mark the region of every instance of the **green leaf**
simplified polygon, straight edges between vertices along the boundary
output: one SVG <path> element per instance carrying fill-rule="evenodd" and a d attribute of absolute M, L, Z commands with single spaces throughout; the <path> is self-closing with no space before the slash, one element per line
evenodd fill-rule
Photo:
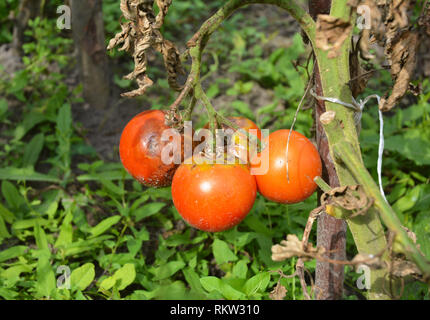
<path fill-rule="evenodd" d="M 213 253 L 216 261 L 218 265 L 231 261 L 235 261 L 238 260 L 237 256 L 232 252 L 227 243 L 221 240 L 217 239 L 215 239 L 212 246 Z"/>
<path fill-rule="evenodd" d="M 56 281 L 54 272 L 52 267 L 50 263 L 50 254 L 48 250 L 40 250 L 37 264 L 36 277 L 37 281 L 35 286 L 36 292 L 36 296 L 40 298 L 43 297 L 50 297 L 53 292 L 56 288 Z"/>
<path fill-rule="evenodd" d="M 232 270 L 232 273 L 235 278 L 244 279 L 246 279 L 248 270 L 247 263 L 248 265 L 248 261 L 246 260 L 239 260 L 235 265 Z"/>
<path fill-rule="evenodd" d="M 2 251 L 0 251 L 0 262 L 2 262 L 21 256 L 27 251 L 28 247 L 26 246 L 13 246 L 15 247 L 11 247 Z"/>
<path fill-rule="evenodd" d="M 8 167 L 4 168 L 0 168 L 0 180 L 6 180 L 29 181 L 38 181 L 58 183 L 61 181 L 57 177 L 49 175 L 36 172 L 31 168 L 23 168 Z"/>
<path fill-rule="evenodd" d="M 45 231 L 44 231 L 36 219 L 34 227 L 34 235 L 36 242 L 36 244 L 38 248 L 43 250 L 44 249 L 49 250 L 48 243 Z"/>
<path fill-rule="evenodd" d="M 72 291 L 73 290 L 77 290 L 84 291 L 91 283 L 94 280 L 95 276 L 95 269 L 94 264 L 90 263 L 87 263 L 72 271 L 70 278 Z"/>
<path fill-rule="evenodd" d="M 196 292 L 201 294 L 205 294 L 205 292 L 200 282 L 200 279 L 198 275 L 193 269 L 188 267 L 188 268 L 183 269 L 182 271 L 187 282 L 192 290 L 196 291 Z"/>
<path fill-rule="evenodd" d="M 18 125 L 15 129 L 14 136 L 14 140 L 18 141 L 22 139 L 27 133 L 29 131 L 35 126 L 38 124 L 43 122 L 47 120 L 46 116 L 38 112 L 31 112 L 27 114 L 26 114 L 22 123 L 18 124 Z"/>
<path fill-rule="evenodd" d="M 153 215 L 161 211 L 162 208 L 166 206 L 166 203 L 157 202 L 153 202 L 143 206 L 135 211 L 134 214 L 136 218 L 135 221 L 138 222 L 143 219 Z"/>
<path fill-rule="evenodd" d="M 57 127 L 59 131 L 62 135 L 66 136 L 70 133 L 71 129 L 72 120 L 71 109 L 70 105 L 66 104 L 60 108 L 60 109 L 58 113 L 57 120 Z"/>
<path fill-rule="evenodd" d="M 247 296 L 249 297 L 258 292 L 264 292 L 268 285 L 270 281 L 270 274 L 267 272 L 261 272 L 263 273 L 259 273 L 248 280 L 247 281 L 244 286 L 244 290 Z"/>
<path fill-rule="evenodd" d="M 1 240 L 5 238 L 9 238 L 11 236 L 7 228 L 4 220 L 2 216 L 0 214 L 0 242 L 1 244 Z"/>
<path fill-rule="evenodd" d="M 43 133 L 40 133 L 33 137 L 33 138 L 26 146 L 24 150 L 23 161 L 23 167 L 33 167 L 36 163 L 43 148 L 44 142 L 44 137 Z"/>
<path fill-rule="evenodd" d="M 123 290 L 133 282 L 136 276 L 135 268 L 134 264 L 130 263 L 126 263 L 123 267 L 116 271 L 112 277 L 107 277 L 109 278 L 104 279 L 100 285 L 101 290 L 108 290 L 115 286 L 119 290 Z"/>
<path fill-rule="evenodd" d="M 25 202 L 24 198 L 20 195 L 18 191 L 14 185 L 8 181 L 7 182 L 6 180 L 2 182 L 1 188 L 3 196 L 10 207 L 16 210 L 19 210 L 21 206 L 25 204 Z"/>
<path fill-rule="evenodd" d="M 94 237 L 99 236 L 121 220 L 121 216 L 118 215 L 107 218 L 95 226 L 91 228 L 90 232 L 93 238 Z"/>
<path fill-rule="evenodd" d="M 4 115 L 5 115 L 8 109 L 8 103 L 6 99 L 0 99 L 0 120 L 2 120 Z"/>
<path fill-rule="evenodd" d="M 15 217 L 12 212 L 11 212 L 5 207 L 0 203 L 0 215 L 6 222 L 10 224 L 14 222 L 15 218 Z"/>
<path fill-rule="evenodd" d="M 224 282 L 220 279 L 216 277 L 210 276 L 208 277 L 204 277 L 200 279 L 201 285 L 202 283 L 203 288 L 209 292 L 216 291 L 220 292 L 226 299 L 232 300 L 236 300 L 245 298 L 245 295 L 241 292 L 235 289 L 228 284 Z"/>
<path fill-rule="evenodd" d="M 152 272 L 155 276 L 154 275 L 154 280 L 160 280 L 165 279 L 170 277 L 180 270 L 184 267 L 185 267 L 185 263 L 182 261 L 171 261 L 159 267 L 154 269 Z"/>
<path fill-rule="evenodd" d="M 59 248 L 59 246 L 68 244 L 72 243 L 73 239 L 73 228 L 71 223 L 73 219 L 73 214 L 69 211 L 64 218 L 62 224 L 60 228 L 60 232 L 56 242 L 55 243 L 55 247 Z"/>

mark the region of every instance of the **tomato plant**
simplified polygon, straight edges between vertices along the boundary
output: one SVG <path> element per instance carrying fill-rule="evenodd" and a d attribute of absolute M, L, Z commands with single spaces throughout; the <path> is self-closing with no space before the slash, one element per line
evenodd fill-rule
<path fill-rule="evenodd" d="M 249 163 L 250 159 L 257 151 L 257 143 L 253 143 L 240 129 L 244 131 L 250 135 L 254 136 L 261 140 L 262 135 L 259 127 L 251 120 L 247 118 L 243 117 L 233 116 L 225 118 L 239 129 L 235 129 L 224 123 L 221 124 L 221 127 L 227 135 L 226 137 L 233 145 L 233 151 L 236 156 Z M 205 129 L 209 129 L 209 123 L 204 126 Z"/>
<path fill-rule="evenodd" d="M 172 196 L 173 202 L 179 213 L 190 225 L 201 230 L 213 232 L 221 231 L 229 229 L 241 222 L 251 210 L 255 200 L 257 192 L 255 178 L 250 174 L 249 169 L 246 165 L 238 164 L 209 164 L 207 160 L 202 156 L 198 156 L 193 158 L 192 164 L 182 164 L 175 173 L 172 183 Z"/>
<path fill-rule="evenodd" d="M 317 186 L 313 179 L 322 174 L 322 166 L 319 154 L 316 148 L 309 139 L 296 131 L 292 131 L 290 138 L 287 157 L 287 143 L 290 130 L 285 129 L 272 132 L 267 139 L 269 143 L 269 147 L 262 150 L 261 158 L 265 161 L 264 153 L 268 153 L 268 170 L 266 174 L 255 176 L 257 183 L 259 192 L 268 199 L 276 202 L 285 203 L 295 203 L 303 201 L 311 195 L 316 190 Z M 252 164 L 253 167 L 260 165 L 260 164 Z M 288 161 L 288 175 L 287 172 L 287 159 Z"/>

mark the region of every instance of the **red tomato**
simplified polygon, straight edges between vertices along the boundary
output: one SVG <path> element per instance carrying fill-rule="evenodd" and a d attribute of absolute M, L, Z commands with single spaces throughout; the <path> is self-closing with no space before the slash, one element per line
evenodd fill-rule
<path fill-rule="evenodd" d="M 240 157 L 249 164 L 250 157 L 256 153 L 257 142 L 248 142 L 248 139 L 246 135 L 224 124 L 223 123 L 221 129 L 226 130 L 230 129 L 235 132 L 230 136 L 235 145 L 234 151 L 237 156 L 241 156 L 241 151 L 246 152 L 246 156 Z M 260 140 L 262 135 L 260 129 L 252 120 L 242 117 L 227 117 L 227 119 L 243 130 L 255 136 Z M 209 129 L 209 123 L 204 126 L 205 129 Z M 251 128 L 254 131 L 250 131 Z"/>
<path fill-rule="evenodd" d="M 161 139 L 164 130 L 172 129 L 165 124 L 165 111 L 157 110 L 149 110 L 141 113 L 136 116 L 127 124 L 122 133 L 120 141 L 119 150 L 121 161 L 126 170 L 138 181 L 144 185 L 150 187 L 162 187 L 170 185 L 174 174 L 179 164 L 171 163 L 165 164 L 162 160 L 161 152 L 170 142 Z M 181 137 L 181 158 L 183 161 L 183 137 Z"/>
<path fill-rule="evenodd" d="M 322 174 L 322 165 L 318 151 L 311 141 L 301 134 L 295 131 L 291 134 L 288 151 L 289 182 L 287 178 L 286 157 L 286 149 L 289 130 L 284 129 L 273 132 L 268 136 L 269 144 L 268 148 L 263 149 L 262 154 L 258 155 L 263 159 L 267 152 L 269 157 L 268 173 L 261 175 L 255 175 L 259 192 L 265 197 L 270 200 L 281 203 L 296 203 L 304 200 L 314 193 L 317 186 L 313 179 Z M 252 168 L 260 167 L 260 163 L 251 163 Z"/>
<path fill-rule="evenodd" d="M 243 220 L 252 208 L 256 197 L 257 189 L 255 179 L 250 173 L 249 169 L 246 165 L 236 164 L 197 164 L 205 159 L 200 156 L 193 157 L 193 164 L 182 164 L 175 173 L 172 184 L 172 194 L 173 202 L 179 213 L 191 226 L 204 231 L 215 232 L 226 230 L 232 228 Z"/>

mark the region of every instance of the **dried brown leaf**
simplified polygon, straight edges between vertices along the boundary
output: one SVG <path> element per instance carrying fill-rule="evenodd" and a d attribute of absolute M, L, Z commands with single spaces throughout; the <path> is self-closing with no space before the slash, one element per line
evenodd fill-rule
<path fill-rule="evenodd" d="M 280 282 L 278 282 L 274 289 L 271 291 L 269 295 L 270 299 L 275 300 L 282 300 L 285 298 L 287 290 L 285 287 L 286 286 L 281 285 Z"/>
<path fill-rule="evenodd" d="M 314 248 L 309 242 L 306 247 L 307 248 L 303 248 L 302 242 L 298 238 L 296 235 L 291 234 L 287 236 L 287 240 L 282 240 L 280 244 L 272 246 L 272 261 L 282 261 L 288 259 L 292 257 L 297 257 L 305 259 L 308 258 L 316 257 L 317 255 L 321 255 L 325 253 L 325 249 L 322 247 L 318 247 Z"/>
<path fill-rule="evenodd" d="M 183 72 L 178 50 L 172 42 L 165 40 L 160 31 L 172 0 L 156 0 L 157 6 L 160 9 L 156 17 L 154 11 L 154 0 L 121 0 L 120 7 L 124 17 L 128 21 L 121 25 L 122 31 L 115 36 L 109 43 L 108 50 L 123 44 L 120 50 L 126 51 L 133 55 L 135 66 L 134 71 L 125 77 L 127 79 L 136 79 L 138 86 L 136 90 L 123 94 L 126 97 L 133 97 L 143 95 L 147 89 L 154 82 L 146 75 L 147 67 L 147 51 L 152 48 L 161 53 L 163 56 L 168 75 L 168 81 L 171 87 L 176 90 L 182 89 L 177 83 L 177 74 Z"/>
<path fill-rule="evenodd" d="M 395 82 L 391 95 L 387 98 L 382 98 L 379 107 L 383 111 L 391 110 L 395 105 L 404 95 L 408 90 L 410 81 L 414 73 L 416 62 L 416 53 L 419 43 L 418 38 L 418 34 L 414 32 L 406 31 L 401 34 L 401 35 L 391 47 L 391 51 L 387 52 L 388 60 L 391 66 L 391 75 Z"/>
<path fill-rule="evenodd" d="M 420 275 L 422 274 L 418 267 L 412 262 L 406 260 L 400 259 L 396 259 L 391 262 L 391 273 L 395 276 L 400 277 L 404 277 L 412 275 Z"/>
<path fill-rule="evenodd" d="M 333 205 L 338 206 L 352 212 L 351 218 L 352 217 L 365 214 L 370 207 L 371 207 L 373 203 L 373 199 L 368 198 L 362 186 L 358 185 L 354 185 L 350 186 L 345 186 L 333 188 L 329 191 L 322 194 L 321 198 L 321 204 L 325 206 L 328 205 Z"/>
<path fill-rule="evenodd" d="M 323 50 L 328 51 L 328 58 L 336 58 L 339 54 L 339 50 L 343 43 L 349 36 L 352 29 L 352 26 L 349 21 L 345 21 L 339 18 L 328 15 L 321 14 L 317 16 L 316 29 L 316 46 Z"/>

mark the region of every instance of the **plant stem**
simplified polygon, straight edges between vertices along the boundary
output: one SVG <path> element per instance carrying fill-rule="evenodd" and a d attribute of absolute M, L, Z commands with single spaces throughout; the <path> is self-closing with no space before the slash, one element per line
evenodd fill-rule
<path fill-rule="evenodd" d="M 374 204 L 378 211 L 380 216 L 387 227 L 396 234 L 396 242 L 403 247 L 403 251 L 409 259 L 415 262 L 418 267 L 423 273 L 425 279 L 430 280 L 430 264 L 420 252 L 402 227 L 401 223 L 393 209 L 389 205 L 381 194 L 378 187 L 369 173 L 357 157 L 351 145 L 345 141 L 340 141 L 333 146 L 336 156 L 343 161 L 343 162 L 354 175 L 358 183 L 363 186 L 368 196 L 374 199 Z"/>

